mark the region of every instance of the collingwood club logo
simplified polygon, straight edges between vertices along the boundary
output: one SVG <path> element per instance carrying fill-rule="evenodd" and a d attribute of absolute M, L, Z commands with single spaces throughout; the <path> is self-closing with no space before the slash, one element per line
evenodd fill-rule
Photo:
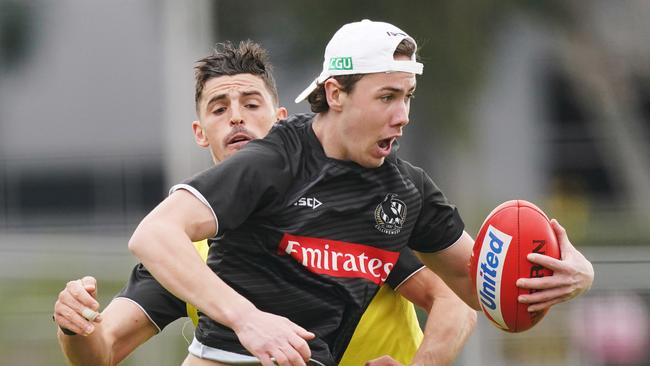
<path fill-rule="evenodd" d="M 398 195 L 393 193 L 388 193 L 380 204 L 376 207 L 375 212 L 376 229 L 383 233 L 393 235 L 398 234 L 401 230 L 406 218 L 407 209 L 404 202 L 395 198 Z"/>

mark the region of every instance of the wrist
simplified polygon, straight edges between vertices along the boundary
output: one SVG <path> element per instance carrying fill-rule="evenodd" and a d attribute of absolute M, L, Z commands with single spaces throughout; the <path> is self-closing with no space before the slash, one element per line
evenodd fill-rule
<path fill-rule="evenodd" d="M 239 306 L 233 306 L 225 315 L 227 324 L 231 329 L 237 333 L 244 325 L 254 317 L 255 312 L 260 311 L 251 303 L 247 301 Z"/>

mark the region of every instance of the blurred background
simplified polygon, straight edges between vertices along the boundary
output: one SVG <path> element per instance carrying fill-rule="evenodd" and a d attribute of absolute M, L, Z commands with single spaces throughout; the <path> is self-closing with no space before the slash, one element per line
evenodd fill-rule
<path fill-rule="evenodd" d="M 411 122 L 401 143 L 401 156 L 424 168 L 459 208 L 473 236 L 490 210 L 505 200 L 520 198 L 534 202 L 566 226 L 573 243 L 594 263 L 596 278 L 592 292 L 576 301 L 556 306 L 536 328 L 516 336 L 498 331 L 483 318 L 456 365 L 649 365 L 650 244 L 650 2 L 643 0 L 543 1 L 521 0 L 465 1 L 250 1 L 196 1 L 0 0 L 0 361 L 7 365 L 64 365 L 51 318 L 53 303 L 67 281 L 89 274 L 98 278 L 101 303 L 105 306 L 124 283 L 135 260 L 127 250 L 127 241 L 140 219 L 162 199 L 171 185 L 210 165 L 209 153 L 194 145 L 190 123 L 194 118 L 192 65 L 220 41 L 254 39 L 270 50 L 282 103 L 293 113 L 307 111 L 307 104 L 294 105 L 293 98 L 320 72 L 324 48 L 331 35 L 344 23 L 365 18 L 393 22 L 418 40 L 425 71 L 418 79 L 417 98 L 412 102 Z M 181 333 L 184 321 L 177 321 L 126 360 L 123 365 L 180 365 L 188 346 Z M 191 337 L 191 326 L 185 326 L 185 335 Z"/>

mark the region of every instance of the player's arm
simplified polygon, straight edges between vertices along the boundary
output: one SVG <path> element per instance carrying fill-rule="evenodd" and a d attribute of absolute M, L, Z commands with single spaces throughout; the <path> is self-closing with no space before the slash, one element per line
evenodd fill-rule
<path fill-rule="evenodd" d="M 92 323 L 82 316 L 84 309 L 99 310 L 99 304 L 95 299 L 97 291 L 96 280 L 90 276 L 82 279 L 69 282 L 64 290 L 60 293 L 54 308 L 54 314 L 55 320 L 58 325 L 57 336 L 59 343 L 66 358 L 71 365 L 79 366 L 86 365 L 115 365 L 122 361 L 126 356 L 156 333 L 156 329 L 148 320 L 146 316 L 137 305 L 123 299 L 114 299 L 98 317 Z M 74 335 L 65 334 L 60 327 L 64 328 L 78 334 Z"/>
<path fill-rule="evenodd" d="M 413 179 L 417 182 L 422 195 L 422 208 L 416 222 L 414 230 L 409 242 L 409 247 L 413 249 L 423 263 L 445 282 L 447 286 L 453 290 L 459 298 L 475 310 L 480 310 L 477 296 L 469 272 L 469 262 L 472 252 L 474 241 L 468 233 L 464 230 L 465 226 L 456 207 L 451 204 L 429 176 L 422 170 L 415 170 L 410 172 Z"/>
<path fill-rule="evenodd" d="M 552 220 L 552 227 L 559 241 L 561 254 L 561 260 L 539 254 L 530 254 L 527 260 L 541 265 L 554 271 L 553 275 L 541 278 L 519 279 L 516 284 L 521 288 L 538 290 L 539 291 L 529 295 L 521 295 L 518 301 L 530 304 L 529 311 L 537 311 L 548 308 L 555 304 L 567 301 L 589 290 L 593 282 L 594 274 L 592 265 L 570 242 L 564 229 L 556 220 Z M 432 253 L 425 253 L 419 252 L 418 255 L 424 264 L 438 274 L 457 295 L 476 310 L 480 310 L 476 293 L 471 280 L 468 265 L 474 242 L 468 233 L 464 232 L 457 242 L 451 246 L 441 251 Z"/>
<path fill-rule="evenodd" d="M 234 330 L 242 344 L 265 365 L 272 365 L 271 357 L 275 358 L 281 365 L 289 364 L 302 365 L 311 355 L 305 339 L 313 338 L 313 334 L 284 318 L 260 311 L 249 301 L 235 291 L 211 271 L 192 247 L 192 242 L 213 236 L 217 231 L 217 223 L 211 209 L 188 191 L 182 189 L 174 192 L 145 217 L 134 233 L 129 243 L 129 248 L 142 262 L 162 285 L 179 298 L 194 305 L 212 319 Z"/>
<path fill-rule="evenodd" d="M 469 271 L 469 263 L 474 243 L 474 241 L 468 233 L 464 231 L 454 244 L 442 250 L 430 253 L 424 252 L 416 252 L 421 261 L 441 278 L 467 305 L 476 310 L 481 310 L 475 288 L 472 282 Z"/>
<path fill-rule="evenodd" d="M 427 311 L 428 317 L 424 331 L 424 337 L 420 346 L 412 361 L 412 365 L 451 365 L 458 355 L 468 338 L 475 328 L 477 316 L 476 312 L 468 306 L 433 272 L 426 268 L 419 271 L 411 277 L 396 290 L 410 301 Z"/>

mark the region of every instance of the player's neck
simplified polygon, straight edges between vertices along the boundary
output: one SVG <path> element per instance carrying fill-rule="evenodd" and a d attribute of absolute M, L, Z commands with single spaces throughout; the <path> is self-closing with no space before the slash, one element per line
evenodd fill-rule
<path fill-rule="evenodd" d="M 329 112 L 327 113 L 321 113 L 317 114 L 312 125 L 315 134 L 322 146 L 326 156 L 330 158 L 341 160 L 350 160 L 346 157 L 344 146 L 341 139 L 345 137 L 339 136 L 338 131 L 336 128 L 338 122 L 333 113 Z"/>

